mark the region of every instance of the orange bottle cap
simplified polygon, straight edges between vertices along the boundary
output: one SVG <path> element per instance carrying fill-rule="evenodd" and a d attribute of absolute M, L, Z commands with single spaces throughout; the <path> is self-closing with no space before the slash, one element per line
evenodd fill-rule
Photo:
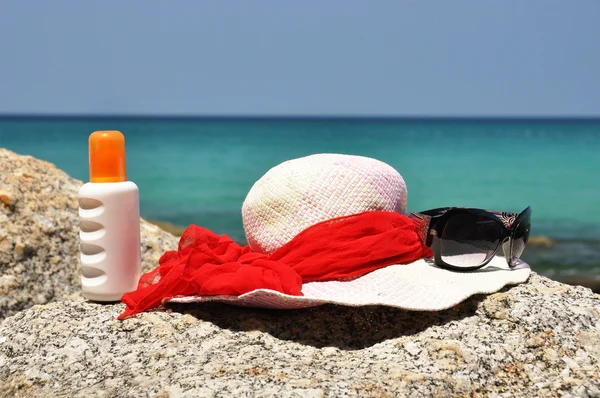
<path fill-rule="evenodd" d="M 95 183 L 123 182 L 126 181 L 126 168 L 125 139 L 123 135 L 120 131 L 94 131 L 89 138 L 89 155 L 90 177 L 90 182 Z"/>

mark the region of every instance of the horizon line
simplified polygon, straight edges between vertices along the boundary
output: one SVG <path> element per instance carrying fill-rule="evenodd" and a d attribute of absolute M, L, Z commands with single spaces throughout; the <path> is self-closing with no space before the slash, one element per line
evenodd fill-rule
<path fill-rule="evenodd" d="M 125 114 L 119 113 L 115 114 L 53 113 L 0 113 L 0 119 L 97 119 L 138 120 L 201 120 L 254 120 L 258 121 L 265 120 L 315 120 L 319 121 L 334 120 L 361 120 L 418 121 L 437 120 L 441 121 L 454 120 L 504 120 L 508 121 L 551 120 L 593 121 L 600 120 L 600 115 L 376 115 L 362 114 L 355 115 L 333 114 L 329 115 L 309 114 L 208 114 Z"/>

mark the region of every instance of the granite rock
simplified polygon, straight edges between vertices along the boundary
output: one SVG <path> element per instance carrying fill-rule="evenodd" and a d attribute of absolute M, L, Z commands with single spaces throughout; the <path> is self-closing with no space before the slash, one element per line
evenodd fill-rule
<path fill-rule="evenodd" d="M 414 312 L 382 307 L 353 308 L 329 305 L 310 309 L 282 311 L 241 308 L 215 303 L 180 305 L 119 321 L 114 318 L 123 310 L 123 304 L 99 305 L 82 301 L 65 301 L 33 307 L 6 319 L 0 327 L 0 397 L 39 397 L 58 396 L 81 397 L 296 397 L 355 396 L 386 397 L 398 396 L 479 397 L 600 397 L 600 299 L 587 288 L 564 285 L 533 273 L 528 282 L 491 295 L 473 297 L 449 310 L 437 312 Z"/>
<path fill-rule="evenodd" d="M 42 304 L 71 297 L 76 297 L 80 294 L 79 245 L 78 191 L 83 183 L 71 177 L 48 162 L 25 156 L 0 148 L 0 319 L 36 304 Z M 143 269 L 148 270 L 156 267 L 158 258 L 166 251 L 177 247 L 178 238 L 142 220 L 141 230 Z"/>
<path fill-rule="evenodd" d="M 493 294 L 475 296 L 448 310 L 436 312 L 415 312 L 383 307 L 353 308 L 329 305 L 310 309 L 283 311 L 241 308 L 216 303 L 174 305 L 162 310 L 144 313 L 123 321 L 116 320 L 124 304 L 93 304 L 80 297 L 79 290 L 77 192 L 81 184 L 50 164 L 0 149 L 0 317 L 8 316 L 0 325 L 0 397 L 192 397 L 253 396 L 260 397 L 391 396 L 480 397 L 600 397 L 600 297 L 587 288 L 568 286 L 533 273 L 527 282 Z M 152 269 L 162 252 L 176 247 L 178 238 L 142 221 L 144 270 Z"/>

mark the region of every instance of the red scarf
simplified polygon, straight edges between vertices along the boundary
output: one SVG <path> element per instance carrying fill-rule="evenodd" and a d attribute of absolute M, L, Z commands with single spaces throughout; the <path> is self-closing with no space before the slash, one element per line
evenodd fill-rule
<path fill-rule="evenodd" d="M 218 235 L 204 228 L 194 225 L 189 226 L 180 238 L 178 251 L 168 251 L 161 257 L 158 268 L 141 276 L 137 289 L 122 296 L 122 301 L 128 306 L 118 319 L 122 319 L 143 311 L 160 306 L 163 300 L 177 296 L 239 295 L 258 289 L 269 289 L 292 295 L 300 296 L 303 282 L 352 279 L 389 265 L 407 263 L 433 255 L 423 243 L 423 237 L 419 235 L 421 221 L 393 212 L 377 212 L 368 212 L 321 222 L 308 228 L 270 255 L 252 252 L 249 246 L 241 246 L 234 242 L 226 235 Z"/>

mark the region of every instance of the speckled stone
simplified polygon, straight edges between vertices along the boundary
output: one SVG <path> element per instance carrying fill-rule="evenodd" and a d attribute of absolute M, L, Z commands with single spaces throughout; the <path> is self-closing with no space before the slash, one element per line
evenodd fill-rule
<path fill-rule="evenodd" d="M 0 327 L 0 397 L 45 397 L 62 395 L 72 397 L 301 397 L 358 396 L 381 397 L 409 396 L 464 397 L 600 397 L 600 299 L 588 289 L 564 285 L 533 274 L 527 283 L 487 296 L 473 297 L 452 309 L 439 312 L 421 313 L 381 307 L 354 308 L 330 306 L 301 310 L 283 311 L 240 308 L 224 304 L 180 305 L 164 311 L 145 313 L 124 321 L 114 320 L 124 305 L 101 305 L 78 301 L 68 301 L 33 307 L 6 319 Z"/>
<path fill-rule="evenodd" d="M 124 309 L 122 304 L 103 305 L 86 302 L 79 294 L 77 191 L 82 184 L 45 162 L 0 149 L 0 317 L 8 316 L 0 325 L 0 397 L 316 397 L 343 396 L 394 397 L 398 396 L 471 397 L 600 397 L 600 297 L 586 288 L 567 286 L 532 273 L 528 282 L 488 296 L 475 296 L 447 311 L 422 313 L 382 307 L 349 308 L 330 305 L 311 309 L 287 311 L 241 308 L 215 303 L 173 306 L 166 310 L 146 313 L 121 322 L 114 319 Z M 177 238 L 143 221 L 142 225 L 143 269 L 153 269 L 160 254 L 177 246 Z"/>
<path fill-rule="evenodd" d="M 77 195 L 82 182 L 72 178 L 51 164 L 28 156 L 21 156 L 13 152 L 0 148 L 0 319 L 36 304 L 42 304 L 70 297 L 77 297 L 80 293 L 79 236 L 79 224 Z M 143 269 L 147 271 L 156 267 L 158 258 L 166 251 L 177 247 L 178 238 L 143 220 L 141 228 Z"/>

